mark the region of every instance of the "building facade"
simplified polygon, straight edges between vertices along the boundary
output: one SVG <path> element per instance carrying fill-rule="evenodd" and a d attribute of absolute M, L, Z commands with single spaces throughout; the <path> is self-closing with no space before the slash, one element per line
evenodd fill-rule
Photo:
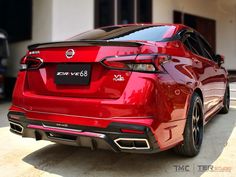
<path fill-rule="evenodd" d="M 31 38 L 26 40 L 22 40 L 10 43 L 10 58 L 8 64 L 8 71 L 7 75 L 11 77 L 16 77 L 21 57 L 25 54 L 28 45 L 41 42 L 58 41 L 67 39 L 77 34 L 94 28 L 99 26 L 126 23 L 173 23 L 175 19 L 174 11 L 180 13 L 179 19 L 183 22 L 184 15 L 186 14 L 196 18 L 199 29 L 214 37 L 213 41 L 216 52 L 225 56 L 226 61 L 225 66 L 230 70 L 236 70 L 236 0 L 227 0 L 227 2 L 220 0 L 128 0 L 130 1 L 124 0 L 32 0 L 31 21 L 32 19 Z M 201 25 L 201 19 L 208 19 L 213 22 L 213 26 Z M 189 24 L 192 24 L 193 20 L 189 19 Z"/>

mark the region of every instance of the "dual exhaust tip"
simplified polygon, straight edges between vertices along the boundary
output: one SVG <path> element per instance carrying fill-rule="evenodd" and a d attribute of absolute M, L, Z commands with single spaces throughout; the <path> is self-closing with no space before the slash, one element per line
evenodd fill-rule
<path fill-rule="evenodd" d="M 119 138 L 114 140 L 115 144 L 121 149 L 128 150 L 146 150 L 150 149 L 150 147 L 149 143 L 147 139 L 131 138 Z"/>
<path fill-rule="evenodd" d="M 23 126 L 18 123 L 12 122 L 10 122 L 10 131 L 11 129 L 14 133 L 15 132 L 19 134 L 22 134 L 24 129 Z"/>

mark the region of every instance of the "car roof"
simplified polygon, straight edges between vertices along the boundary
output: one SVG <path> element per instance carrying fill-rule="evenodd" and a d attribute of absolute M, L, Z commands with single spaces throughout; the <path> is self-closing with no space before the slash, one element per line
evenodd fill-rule
<path fill-rule="evenodd" d="M 131 24 L 122 24 L 118 25 L 120 24 L 116 25 L 110 25 L 113 26 L 125 26 L 123 27 L 128 26 L 176 26 L 178 28 L 189 28 L 188 26 L 181 24 L 167 23 L 135 23 Z"/>
<path fill-rule="evenodd" d="M 187 26 L 183 24 L 176 24 L 172 23 L 174 24 L 168 23 L 135 23 L 133 24 L 123 24 L 113 25 L 100 27 L 100 28 L 111 27 L 117 27 L 117 26 L 121 27 L 134 26 L 141 26 L 139 27 L 146 26 L 174 26 L 179 29 L 187 28 L 188 29 L 192 29 L 192 28 Z"/>
<path fill-rule="evenodd" d="M 187 25 L 180 24 L 164 23 L 135 23 L 133 24 L 125 24 L 115 25 L 100 27 L 101 28 L 117 27 L 124 27 L 135 26 L 140 27 L 138 26 L 143 27 L 147 27 L 151 26 L 149 27 L 162 26 L 169 26 L 172 27 L 170 26 L 174 27 L 172 26 L 176 27 L 176 31 L 175 29 L 176 33 L 175 34 L 180 31 L 180 30 L 185 29 L 193 31 L 196 31 L 190 27 L 186 26 Z"/>

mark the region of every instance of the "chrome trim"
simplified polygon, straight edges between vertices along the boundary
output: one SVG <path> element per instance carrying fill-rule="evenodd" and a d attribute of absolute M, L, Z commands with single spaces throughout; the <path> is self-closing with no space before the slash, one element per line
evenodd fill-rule
<path fill-rule="evenodd" d="M 49 126 L 42 123 L 43 127 L 48 128 L 58 129 L 61 130 L 65 130 L 78 132 L 82 132 L 82 130 L 73 129 L 67 128 L 57 127 L 53 126 Z"/>
<path fill-rule="evenodd" d="M 58 132 L 64 134 L 68 134 L 68 133 L 70 134 L 79 135 L 91 137 L 102 138 L 104 139 L 105 138 L 105 134 L 98 133 L 92 132 L 88 132 L 84 131 L 84 132 L 79 130 L 79 131 L 75 129 L 67 129 L 66 127 L 66 129 L 58 127 L 50 127 L 52 126 L 47 127 L 39 125 L 36 125 L 30 124 L 26 127 L 32 129 L 37 129 L 50 132 Z"/>
<path fill-rule="evenodd" d="M 104 119 L 109 120 L 113 119 L 117 119 L 121 118 L 120 119 L 124 118 L 137 119 L 142 119 L 155 118 L 152 116 L 143 116 L 143 117 L 141 116 L 137 117 L 139 116 L 135 117 L 112 117 L 108 118 L 104 117 L 99 118 L 97 117 L 84 116 L 76 115 L 67 114 L 59 113 L 48 112 L 36 111 L 29 110 L 25 108 L 19 106 L 13 105 L 14 106 L 18 108 L 22 109 L 29 112 L 36 113 L 47 114 L 56 115 L 69 116 L 83 118 L 98 119 Z"/>
<path fill-rule="evenodd" d="M 115 139 L 114 141 L 117 146 L 121 149 L 131 150 L 135 149 L 136 150 L 141 150 L 150 149 L 150 147 L 149 143 L 147 139 L 132 138 L 117 138 L 119 139 Z M 121 145 L 117 142 L 122 140 L 127 141 L 142 141 L 146 143 L 147 147 L 127 147 L 119 146 Z"/>
<path fill-rule="evenodd" d="M 19 127 L 21 128 L 21 131 L 20 131 L 13 129 L 10 127 L 11 130 L 18 133 L 22 134 L 23 132 L 23 128 L 24 130 L 23 126 L 20 125 L 20 124 L 10 121 L 9 122 L 9 123 Z"/>

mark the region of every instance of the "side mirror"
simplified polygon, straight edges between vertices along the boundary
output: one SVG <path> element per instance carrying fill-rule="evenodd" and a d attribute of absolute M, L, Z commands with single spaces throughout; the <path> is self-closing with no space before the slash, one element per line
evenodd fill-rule
<path fill-rule="evenodd" d="M 217 55 L 216 54 L 215 59 L 217 62 L 220 67 L 223 63 L 224 65 L 225 59 L 225 57 L 221 55 Z"/>

